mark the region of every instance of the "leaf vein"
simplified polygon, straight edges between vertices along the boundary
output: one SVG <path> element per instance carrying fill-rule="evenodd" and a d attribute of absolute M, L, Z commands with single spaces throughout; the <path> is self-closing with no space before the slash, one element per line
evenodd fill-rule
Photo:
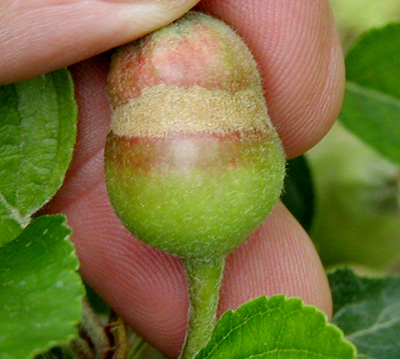
<path fill-rule="evenodd" d="M 391 326 L 396 324 L 400 324 L 400 318 L 396 318 L 383 323 L 376 323 L 373 325 L 365 329 L 354 332 L 351 334 L 346 336 L 347 339 L 353 341 L 358 337 L 368 334 L 370 334 L 381 329 L 385 329 L 391 327 Z"/>
<path fill-rule="evenodd" d="M 221 338 L 218 342 L 215 343 L 214 348 L 203 358 L 205 359 L 209 358 L 217 349 L 221 344 L 223 342 L 229 338 L 234 331 L 247 324 L 251 320 L 257 317 L 265 315 L 269 315 L 274 312 L 281 310 L 283 308 L 280 307 L 276 308 L 267 308 L 267 310 L 260 312 L 248 317 L 248 318 L 239 324 L 233 327 L 227 332 L 225 336 Z M 283 329 L 284 325 L 283 324 L 278 336 L 275 342 L 274 348 L 269 350 L 263 353 L 265 354 L 276 351 L 289 351 L 291 350 L 301 352 L 299 351 L 309 352 L 319 356 L 322 358 L 332 358 L 321 354 L 312 352 L 306 349 L 281 349 L 277 348 Z M 288 317 L 301 312 L 301 308 L 296 309 L 292 311 L 281 316 L 282 322 Z"/>
<path fill-rule="evenodd" d="M 214 347 L 204 358 L 205 359 L 209 358 L 212 353 L 216 350 L 219 345 L 229 337 L 232 333 L 234 331 L 245 325 L 246 323 L 252 319 L 262 315 L 268 314 L 275 311 L 279 310 L 280 308 L 269 308 L 265 311 L 261 312 L 259 312 L 249 317 L 245 320 L 239 324 L 233 327 L 228 331 L 224 337 L 223 337 L 217 342 L 216 343 Z"/>
<path fill-rule="evenodd" d="M 22 226 L 26 226 L 28 222 L 27 218 L 26 218 L 23 216 L 21 214 L 15 207 L 10 204 L 1 192 L 0 193 L 0 201 L 3 205 L 8 211 L 10 215 L 9 217 L 10 217 L 16 221 Z"/>
<path fill-rule="evenodd" d="M 255 358 L 260 357 L 264 355 L 276 353 L 285 353 L 289 352 L 296 353 L 303 353 L 312 355 L 315 357 L 317 357 L 325 359 L 333 359 L 334 357 L 319 353 L 311 351 L 312 350 L 302 349 L 282 349 L 274 348 L 276 349 L 269 350 L 262 353 L 260 353 L 248 356 L 245 359 Z"/>

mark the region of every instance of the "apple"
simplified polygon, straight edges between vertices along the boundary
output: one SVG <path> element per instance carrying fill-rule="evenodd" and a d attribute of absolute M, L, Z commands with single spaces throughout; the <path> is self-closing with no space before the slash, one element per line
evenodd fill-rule
<path fill-rule="evenodd" d="M 350 263 L 366 265 L 374 268 L 387 270 L 393 267 L 400 258 L 400 208 L 399 204 L 400 168 L 387 160 L 344 128 L 341 124 L 337 123 L 326 137 L 313 149 L 306 154 L 308 158 L 313 176 L 316 193 L 316 210 L 311 232 L 311 236 L 318 249 L 324 264 L 329 266 L 341 263 Z"/>

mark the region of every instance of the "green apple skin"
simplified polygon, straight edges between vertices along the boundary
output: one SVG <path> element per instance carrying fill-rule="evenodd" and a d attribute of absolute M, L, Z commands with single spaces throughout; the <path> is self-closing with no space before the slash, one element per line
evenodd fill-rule
<path fill-rule="evenodd" d="M 400 171 L 398 167 L 385 159 L 346 130 L 340 124 L 336 124 L 328 135 L 313 149 L 307 153 L 313 175 L 317 201 L 314 221 L 311 230 L 311 236 L 318 249 L 324 264 L 330 266 L 345 263 L 359 264 L 382 270 L 390 270 L 400 258 L 400 211 L 398 197 Z"/>
<path fill-rule="evenodd" d="M 221 136 L 203 134 L 201 135 L 173 135 L 163 139 L 151 138 L 124 138 L 114 135 L 109 136 L 106 151 L 107 162 L 106 167 L 108 193 L 112 203 L 122 221 L 133 234 L 151 246 L 185 258 L 206 259 L 212 257 L 225 255 L 238 246 L 255 229 L 271 210 L 279 196 L 284 166 L 281 150 L 267 138 L 260 137 L 256 134 L 239 135 L 233 134 Z"/>

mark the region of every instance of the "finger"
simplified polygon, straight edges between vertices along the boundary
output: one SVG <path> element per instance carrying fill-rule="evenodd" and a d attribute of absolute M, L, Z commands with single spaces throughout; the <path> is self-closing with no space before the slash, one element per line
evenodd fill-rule
<path fill-rule="evenodd" d="M 186 327 L 188 302 L 186 280 L 181 264 L 178 259 L 147 247 L 134 238 L 123 226 L 112 210 L 106 194 L 103 169 L 103 150 L 110 119 L 110 111 L 107 98 L 106 77 L 108 59 L 106 55 L 79 64 L 72 69 L 76 84 L 77 97 L 80 107 L 79 133 L 74 160 L 63 188 L 55 199 L 48 207 L 48 211 L 66 214 L 74 232 L 73 238 L 82 264 L 81 271 L 85 279 L 147 340 L 172 357 L 177 355 L 182 344 Z M 274 213 L 245 246 L 229 258 L 221 298 L 221 311 L 234 307 L 255 296 L 283 293 L 304 298 L 308 304 L 314 304 L 329 313 L 330 309 L 330 298 L 325 276 L 313 247 L 303 230 L 282 206 L 278 206 Z"/>
<path fill-rule="evenodd" d="M 332 304 L 327 279 L 319 258 L 312 243 L 307 234 L 283 205 L 279 203 L 267 219 L 249 239 L 228 258 L 222 291 L 223 295 L 220 304 L 220 314 L 229 309 L 234 309 L 250 299 L 264 295 L 285 294 L 289 296 L 296 296 L 302 298 L 306 303 L 315 305 L 325 312 L 330 317 L 332 313 Z"/>
<path fill-rule="evenodd" d="M 93 0 L 89 1 L 65 0 L 37 0 L 33 1 L 15 0 L 2 0 L 0 6 L 0 83 L 12 83 L 60 68 L 72 64 L 133 40 L 155 29 L 163 26 L 179 17 L 191 8 L 198 0 L 171 0 L 167 1 L 153 0 Z"/>
<path fill-rule="evenodd" d="M 228 22 L 242 36 L 253 52 L 262 74 L 265 93 L 271 118 L 281 137 L 288 157 L 294 157 L 306 151 L 318 142 L 328 130 L 337 116 L 341 106 L 344 88 L 344 71 L 343 58 L 338 35 L 330 8 L 327 0 L 276 0 L 272 1 L 256 0 L 249 2 L 233 0 L 204 0 L 197 7 Z"/>

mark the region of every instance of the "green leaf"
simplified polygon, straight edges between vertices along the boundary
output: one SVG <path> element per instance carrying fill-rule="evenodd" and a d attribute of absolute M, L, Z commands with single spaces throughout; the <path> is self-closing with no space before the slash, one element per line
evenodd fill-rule
<path fill-rule="evenodd" d="M 23 230 L 22 225 L 20 222 L 12 218 L 8 217 L 11 214 L 7 211 L 4 211 L 5 207 L 3 207 L 1 203 L 0 206 L 0 246 L 5 243 L 17 237 L 22 231 Z M 1 193 L 0 195 L 0 204 L 1 202 Z"/>
<path fill-rule="evenodd" d="M 54 346 L 67 343 L 77 332 L 75 325 L 80 322 L 82 313 L 82 300 L 84 293 L 84 288 L 80 277 L 76 271 L 78 267 L 78 261 L 75 255 L 72 243 L 68 239 L 72 231 L 65 225 L 65 218 L 59 215 L 54 216 L 42 216 L 35 220 L 14 240 L 0 247 L 0 309 L 0 359 L 28 359 L 49 349 Z"/>
<path fill-rule="evenodd" d="M 43 354 L 41 354 L 35 357 L 35 359 L 76 359 L 76 358 L 73 352 L 66 346 L 64 347 L 57 347 L 53 348 L 49 351 Z"/>
<path fill-rule="evenodd" d="M 400 47 L 400 23 L 395 23 L 378 30 L 374 29 L 361 38 L 357 44 L 350 50 L 346 58 L 347 78 L 346 94 L 340 117 L 341 121 L 354 133 L 390 160 L 400 163 L 400 73 L 399 69 Z"/>
<path fill-rule="evenodd" d="M 314 211 L 314 190 L 310 170 L 305 156 L 299 156 L 299 157 L 292 159 L 287 162 L 287 171 L 285 179 L 284 190 L 281 198 L 283 202 L 289 210 L 307 231 L 310 229 Z"/>
<path fill-rule="evenodd" d="M 364 357 L 371 359 L 396 359 L 400 358 L 400 318 L 400 278 L 366 278 L 358 277 L 350 269 L 339 269 L 329 274 L 334 303 L 334 315 L 333 320 L 344 332 L 347 339 L 353 342 Z"/>
<path fill-rule="evenodd" d="M 89 304 L 92 309 L 95 313 L 105 315 L 109 315 L 110 313 L 111 308 L 110 307 L 103 299 L 88 283 L 84 282 L 84 284 L 86 292 L 86 297 Z"/>
<path fill-rule="evenodd" d="M 399 99 L 375 90 L 370 89 L 353 82 L 347 82 L 346 87 L 346 93 L 340 118 L 346 127 L 368 144 L 370 145 L 387 158 L 397 163 L 400 163 L 400 97 Z"/>
<path fill-rule="evenodd" d="M 64 176 L 71 159 L 76 136 L 77 109 L 74 97 L 74 92 L 72 78 L 65 68 L 36 78 L 13 84 L 0 87 L 0 229 L 0 245 L 16 237 L 30 221 L 30 216 L 40 208 L 52 197 L 63 182 Z"/>
<path fill-rule="evenodd" d="M 222 316 L 214 330 L 211 340 L 197 355 L 195 359 L 218 358 L 244 358 L 314 359 L 339 359 L 355 358 L 355 349 L 353 345 L 343 339 L 343 333 L 333 325 L 327 323 L 326 316 L 315 307 L 306 305 L 298 298 L 287 298 L 281 295 L 269 298 L 261 297 L 245 304 L 235 311 L 228 311 Z"/>

